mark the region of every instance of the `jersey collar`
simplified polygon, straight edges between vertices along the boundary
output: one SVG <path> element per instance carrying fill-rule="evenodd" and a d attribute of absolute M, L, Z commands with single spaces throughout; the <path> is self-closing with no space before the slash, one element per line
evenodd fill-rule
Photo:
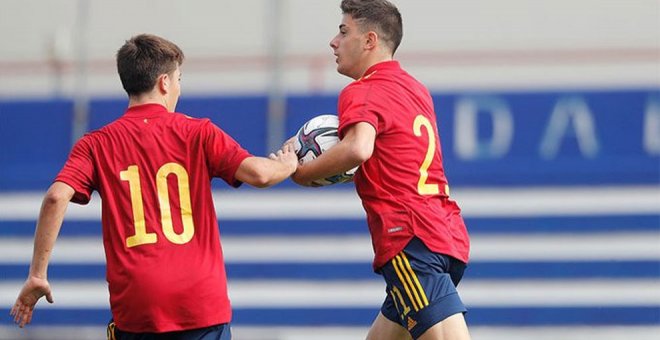
<path fill-rule="evenodd" d="M 157 115 L 165 113 L 169 113 L 163 105 L 154 103 L 149 103 L 147 104 L 137 105 L 128 108 L 125 113 L 125 116 L 130 117 L 148 117 Z"/>
<path fill-rule="evenodd" d="M 365 80 L 372 76 L 374 74 L 379 71 L 391 70 L 395 70 L 400 69 L 400 63 L 396 60 L 390 60 L 386 61 L 380 62 L 369 67 L 362 77 L 358 79 L 358 81 Z"/>

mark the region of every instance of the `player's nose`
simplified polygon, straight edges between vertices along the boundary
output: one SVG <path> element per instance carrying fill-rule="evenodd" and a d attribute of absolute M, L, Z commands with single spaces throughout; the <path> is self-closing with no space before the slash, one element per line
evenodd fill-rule
<path fill-rule="evenodd" d="M 333 50 L 333 51 L 337 49 L 338 48 L 337 39 L 335 36 L 330 42 L 329 45 Z"/>

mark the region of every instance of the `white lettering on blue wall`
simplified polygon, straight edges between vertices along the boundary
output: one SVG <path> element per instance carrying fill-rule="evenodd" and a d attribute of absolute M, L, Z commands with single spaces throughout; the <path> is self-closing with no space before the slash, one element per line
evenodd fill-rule
<path fill-rule="evenodd" d="M 580 153 L 586 158 L 596 158 L 599 152 L 599 143 L 597 137 L 593 116 L 585 100 L 581 97 L 573 96 L 559 99 L 555 105 L 550 117 L 544 134 L 540 144 L 539 153 L 542 159 L 551 160 L 556 158 L 563 142 L 568 137 L 575 137 Z"/>
<path fill-rule="evenodd" d="M 510 109 L 505 101 L 499 98 L 491 96 L 480 96 L 478 97 L 464 97 L 457 100 L 455 107 L 454 146 L 456 155 L 461 159 L 465 160 L 484 159 L 494 159 L 501 158 L 509 151 L 513 137 L 514 127 L 513 117 Z M 492 121 L 492 134 L 490 139 L 480 138 L 478 127 L 479 127 L 478 116 L 479 112 L 488 113 Z"/>
<path fill-rule="evenodd" d="M 644 150 L 650 155 L 660 155 L 660 97 L 653 96 L 649 98 L 646 107 L 644 117 L 643 144 Z"/>

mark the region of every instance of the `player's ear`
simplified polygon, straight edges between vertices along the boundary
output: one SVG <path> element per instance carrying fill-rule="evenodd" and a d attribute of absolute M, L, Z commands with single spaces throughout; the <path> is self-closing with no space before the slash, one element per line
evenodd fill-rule
<path fill-rule="evenodd" d="M 379 38 L 377 33 L 373 31 L 366 32 L 366 36 L 365 49 L 371 50 L 376 48 L 377 47 Z"/>
<path fill-rule="evenodd" d="M 169 88 L 171 80 L 168 74 L 166 73 L 159 76 L 157 81 L 157 85 L 159 89 L 160 92 L 165 94 L 169 92 Z"/>

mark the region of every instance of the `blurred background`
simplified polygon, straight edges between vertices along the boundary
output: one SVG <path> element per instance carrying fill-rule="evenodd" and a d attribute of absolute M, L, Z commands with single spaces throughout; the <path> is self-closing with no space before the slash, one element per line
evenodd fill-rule
<path fill-rule="evenodd" d="M 660 326 L 660 0 L 561 0 L 540 2 L 524 0 L 395 0 L 404 18 L 404 39 L 397 56 L 404 68 L 428 86 L 434 96 L 447 175 L 473 238 L 472 259 L 459 290 L 470 311 L 466 317 L 474 339 L 657 339 Z M 150 1 L 50 0 L 0 0 L 0 339 L 102 339 L 110 316 L 101 239 L 99 197 L 83 208 L 71 204 L 48 271 L 56 304 L 39 303 L 31 327 L 21 330 L 12 325 L 8 312 L 28 272 L 34 227 L 43 194 L 63 164 L 72 145 L 84 132 L 100 127 L 123 114 L 127 101 L 114 67 L 116 50 L 133 35 L 150 32 L 171 39 L 184 50 L 183 93 L 177 110 L 196 117 L 209 117 L 255 155 L 267 155 L 314 115 L 336 112 L 337 93 L 351 81 L 337 73 L 329 43 L 342 19 L 338 0 Z M 214 188 L 234 312 L 233 331 L 235 340 L 363 339 L 385 295 L 383 280 L 371 272 L 372 249 L 361 206 L 351 183 L 320 189 L 303 189 L 287 181 L 270 190 L 231 189 L 219 180 Z"/>

